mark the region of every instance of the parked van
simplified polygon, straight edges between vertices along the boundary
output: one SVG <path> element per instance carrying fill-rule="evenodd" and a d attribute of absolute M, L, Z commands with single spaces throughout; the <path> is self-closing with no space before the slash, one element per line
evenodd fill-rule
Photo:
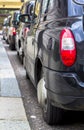
<path fill-rule="evenodd" d="M 78 0 L 36 0 L 35 3 L 35 7 L 34 12 L 32 18 L 32 20 L 30 20 L 29 16 L 25 14 L 20 16 L 20 19 L 22 22 L 30 24 L 30 30 L 27 37 L 25 47 L 25 65 L 27 74 L 37 90 L 37 93 L 38 101 L 42 107 L 44 120 L 49 124 L 51 125 L 55 123 L 59 124 L 62 120 L 64 115 L 64 111 L 67 110 L 84 111 L 84 9 L 83 4 L 84 6 L 84 1 Z"/>

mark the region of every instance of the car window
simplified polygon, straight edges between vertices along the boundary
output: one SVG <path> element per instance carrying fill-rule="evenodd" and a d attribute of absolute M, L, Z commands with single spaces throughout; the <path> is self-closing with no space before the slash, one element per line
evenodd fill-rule
<path fill-rule="evenodd" d="M 66 17 L 67 9 L 66 5 L 67 7 L 67 2 L 66 1 L 68 0 L 45 0 L 47 1 L 43 0 L 42 4 L 41 13 L 41 21 L 50 20 L 54 19 L 53 18 L 55 19 L 56 18 Z"/>
<path fill-rule="evenodd" d="M 3 25 L 6 26 L 7 24 L 7 19 L 8 18 L 4 19 L 4 21 Z"/>
<path fill-rule="evenodd" d="M 20 14 L 19 12 L 17 15 L 16 21 L 17 19 L 17 22 L 19 22 L 19 18 Z"/>
<path fill-rule="evenodd" d="M 31 16 L 33 14 L 34 10 L 34 5 L 35 3 L 33 1 L 29 3 L 27 7 L 27 13 Z"/>
<path fill-rule="evenodd" d="M 8 25 L 10 26 L 11 22 L 11 18 L 13 17 L 9 16 L 7 20 Z"/>
<path fill-rule="evenodd" d="M 74 0 L 68 0 L 68 16 L 73 16 L 82 15 L 83 13 L 83 7 L 80 5 L 75 4 L 73 1 Z"/>
<path fill-rule="evenodd" d="M 39 17 L 38 16 L 40 12 L 41 0 L 37 0 L 35 6 L 35 17 Z"/>
<path fill-rule="evenodd" d="M 47 12 L 48 4 L 49 4 L 49 0 L 43 0 L 42 5 L 42 9 L 41 13 L 43 14 Z"/>
<path fill-rule="evenodd" d="M 41 11 L 42 9 L 41 14 L 44 14 L 48 12 L 48 10 L 51 10 L 53 6 L 54 2 L 53 0 L 43 0 L 42 5 L 42 7 Z"/>

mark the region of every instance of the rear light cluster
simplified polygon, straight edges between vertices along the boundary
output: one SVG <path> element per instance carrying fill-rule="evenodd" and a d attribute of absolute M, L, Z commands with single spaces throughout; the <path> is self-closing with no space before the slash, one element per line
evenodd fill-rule
<path fill-rule="evenodd" d="M 27 34 L 28 31 L 29 33 L 29 28 L 26 27 L 24 30 L 24 38 Z"/>
<path fill-rule="evenodd" d="M 12 33 L 14 35 L 16 35 L 16 30 L 13 26 Z"/>
<path fill-rule="evenodd" d="M 69 29 L 64 29 L 61 31 L 60 38 L 60 53 L 61 59 L 63 64 L 68 67 L 72 66 L 75 62 L 76 58 L 76 45 L 74 37 L 72 33 Z"/>

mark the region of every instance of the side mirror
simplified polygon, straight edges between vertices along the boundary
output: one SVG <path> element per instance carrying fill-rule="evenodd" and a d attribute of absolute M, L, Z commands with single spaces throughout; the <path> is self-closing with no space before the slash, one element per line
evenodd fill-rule
<path fill-rule="evenodd" d="M 30 18 L 28 14 L 23 14 L 19 16 L 19 19 L 21 22 L 30 24 L 31 22 Z"/>
<path fill-rule="evenodd" d="M 79 5 L 84 5 L 84 0 L 73 0 L 73 2 Z"/>

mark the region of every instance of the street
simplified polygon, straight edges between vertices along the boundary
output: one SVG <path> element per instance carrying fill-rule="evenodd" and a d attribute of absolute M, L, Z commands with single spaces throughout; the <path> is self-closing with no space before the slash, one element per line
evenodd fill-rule
<path fill-rule="evenodd" d="M 33 86 L 30 80 L 26 78 L 26 73 L 24 68 L 20 61 L 19 56 L 18 58 L 17 53 L 16 51 L 12 51 L 9 49 L 9 45 L 3 40 L 2 41 L 4 46 L 7 52 L 8 56 L 13 68 L 18 82 L 22 97 L 24 106 L 25 108 L 26 113 L 28 121 L 29 121 L 30 126 L 32 130 L 84 130 L 84 113 L 82 112 L 66 112 L 65 119 L 63 122 L 63 125 L 51 126 L 47 125 L 44 121 L 42 115 L 42 111 L 37 101 L 37 97 L 36 90 Z"/>

